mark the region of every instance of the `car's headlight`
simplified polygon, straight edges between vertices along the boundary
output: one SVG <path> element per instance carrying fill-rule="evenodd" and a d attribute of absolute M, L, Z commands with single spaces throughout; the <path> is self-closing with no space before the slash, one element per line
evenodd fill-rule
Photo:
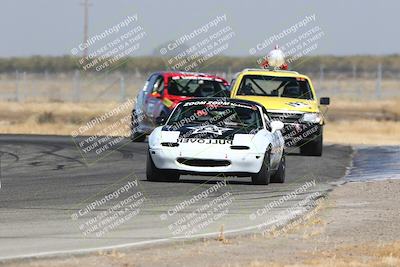
<path fill-rule="evenodd" d="M 322 116 L 318 113 L 305 113 L 301 119 L 302 122 L 313 123 L 320 123 L 322 119 Z"/>

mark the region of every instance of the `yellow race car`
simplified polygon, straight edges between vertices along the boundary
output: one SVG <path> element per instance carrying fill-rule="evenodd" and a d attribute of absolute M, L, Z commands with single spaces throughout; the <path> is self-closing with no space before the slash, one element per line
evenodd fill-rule
<path fill-rule="evenodd" d="M 320 110 L 320 105 L 329 105 L 330 99 L 326 97 L 320 98 L 319 103 L 312 83 L 308 77 L 297 72 L 278 69 L 246 69 L 237 74 L 231 82 L 231 98 L 241 99 L 254 101 L 263 105 L 267 110 L 272 120 L 280 120 L 286 125 L 282 131 L 287 147 L 299 146 L 301 155 L 321 156 L 323 148 L 323 132 L 324 118 Z"/>

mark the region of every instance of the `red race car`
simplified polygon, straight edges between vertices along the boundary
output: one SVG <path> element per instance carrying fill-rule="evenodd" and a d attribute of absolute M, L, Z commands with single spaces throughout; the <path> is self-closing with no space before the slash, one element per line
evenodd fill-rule
<path fill-rule="evenodd" d="M 136 107 L 132 110 L 131 133 L 131 139 L 137 142 L 141 142 L 145 140 L 146 135 L 150 134 L 153 129 L 158 126 L 166 120 L 175 106 L 181 101 L 193 98 L 210 97 L 229 97 L 229 85 L 226 80 L 218 76 L 200 73 L 182 72 L 166 72 L 157 72 L 150 75 L 143 88 L 139 93 L 137 97 Z"/>

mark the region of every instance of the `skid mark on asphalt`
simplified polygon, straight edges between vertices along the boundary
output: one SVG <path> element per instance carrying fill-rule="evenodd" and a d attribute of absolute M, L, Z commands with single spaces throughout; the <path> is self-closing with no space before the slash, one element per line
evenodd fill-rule
<path fill-rule="evenodd" d="M 80 160 L 79 161 L 78 157 L 71 157 L 58 154 L 57 154 L 53 152 L 45 151 L 41 152 L 46 155 L 55 156 L 53 157 L 64 159 L 71 162 L 75 162 L 83 166 L 86 166 L 86 164 Z"/>
<path fill-rule="evenodd" d="M 5 151 L 0 151 L 0 156 L 1 168 L 5 168 L 19 161 L 19 156 L 16 154 L 11 152 Z"/>

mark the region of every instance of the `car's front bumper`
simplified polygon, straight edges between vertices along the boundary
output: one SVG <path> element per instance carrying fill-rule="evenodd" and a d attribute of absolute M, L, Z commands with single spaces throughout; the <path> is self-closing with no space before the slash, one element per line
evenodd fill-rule
<path fill-rule="evenodd" d="M 179 147 L 150 148 L 150 154 L 156 167 L 160 169 L 164 169 L 175 170 L 181 173 L 207 175 L 224 174 L 228 175 L 253 174 L 259 172 L 263 162 L 264 154 L 257 153 L 253 153 L 249 150 L 233 150 L 229 148 L 218 148 L 198 150 L 195 146 L 190 149 L 183 149 Z"/>

